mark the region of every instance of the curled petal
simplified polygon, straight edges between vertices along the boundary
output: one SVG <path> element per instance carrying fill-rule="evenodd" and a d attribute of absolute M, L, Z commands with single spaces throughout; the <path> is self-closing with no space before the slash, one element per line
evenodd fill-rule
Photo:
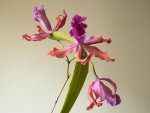
<path fill-rule="evenodd" d="M 52 30 L 50 23 L 46 15 L 45 11 L 43 7 L 45 6 L 43 4 L 38 11 L 37 7 L 35 7 L 33 8 L 33 12 L 35 15 L 35 19 L 34 17 L 35 21 L 36 21 L 40 22 L 45 30 L 48 32 Z"/>
<path fill-rule="evenodd" d="M 25 34 L 22 36 L 24 40 L 25 39 L 28 41 L 40 41 L 47 38 L 49 35 L 49 33 L 41 33 L 39 34 L 34 34 L 31 36 L 30 36 L 26 34 Z"/>
<path fill-rule="evenodd" d="M 57 31 L 64 26 L 67 18 L 67 13 L 64 11 L 66 10 L 63 11 L 64 15 L 60 15 L 56 17 L 57 24 L 55 28 L 54 27 L 53 31 Z"/>
<path fill-rule="evenodd" d="M 117 85 L 114 83 L 116 82 L 114 82 L 109 78 L 101 78 L 98 80 L 103 80 L 108 82 L 112 85 L 114 89 L 114 93 L 116 93 L 117 89 Z"/>
<path fill-rule="evenodd" d="M 94 54 L 90 54 L 84 59 L 82 59 L 78 57 L 76 57 L 76 61 L 80 62 L 83 66 L 84 65 L 92 59 L 92 57 L 96 56 Z"/>
<path fill-rule="evenodd" d="M 111 39 L 103 39 L 103 37 L 99 35 L 95 35 L 97 36 L 93 36 L 88 39 L 87 38 L 84 42 L 85 45 L 89 45 L 99 43 L 104 43 L 102 42 L 109 43 L 111 42 Z"/>
<path fill-rule="evenodd" d="M 53 48 L 53 50 L 48 52 L 46 55 L 49 55 L 54 56 L 58 58 L 64 58 L 67 54 L 71 53 L 76 46 L 77 45 L 73 44 L 68 46 L 66 47 L 68 48 L 62 49 Z"/>
<path fill-rule="evenodd" d="M 96 100 L 98 97 L 98 95 L 96 95 L 94 90 L 93 89 L 93 84 L 95 83 L 92 83 L 92 86 L 91 84 L 88 90 L 88 98 L 91 103 L 90 106 L 87 107 L 87 111 L 88 110 L 92 109 L 94 105 L 99 106 L 97 107 L 102 106 L 102 103 L 101 102 L 97 102 Z M 96 98 L 94 98 L 93 93 L 95 94 Z"/>
<path fill-rule="evenodd" d="M 85 49 L 91 54 L 91 58 L 93 56 L 100 58 L 101 60 L 105 60 L 109 62 L 113 62 L 116 60 L 114 59 L 109 58 L 108 52 L 104 52 L 100 51 L 97 47 L 93 46 L 89 46 L 87 45 L 83 47 L 87 48 Z"/>
<path fill-rule="evenodd" d="M 105 91 L 105 86 L 98 78 L 94 83 L 93 81 L 93 85 L 92 89 L 97 98 L 100 97 L 101 102 L 105 100 L 107 95 Z M 111 92 L 111 94 L 112 94 L 112 93 Z"/>

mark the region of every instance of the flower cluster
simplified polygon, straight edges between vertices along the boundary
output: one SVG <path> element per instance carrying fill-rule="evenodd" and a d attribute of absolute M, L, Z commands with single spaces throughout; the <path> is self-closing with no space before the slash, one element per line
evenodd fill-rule
<path fill-rule="evenodd" d="M 50 51 L 47 54 L 47 55 L 54 56 L 58 58 L 63 58 L 67 56 L 70 53 L 74 51 L 75 51 L 75 57 L 76 61 L 82 63 L 80 64 L 85 65 L 94 57 L 96 57 L 102 60 L 104 60 L 108 62 L 114 62 L 115 60 L 109 57 L 109 56 L 108 52 L 104 52 L 100 50 L 95 46 L 93 46 L 93 44 L 104 43 L 108 44 L 111 43 L 111 39 L 105 39 L 100 35 L 96 35 L 92 36 L 87 39 L 86 38 L 86 31 L 87 25 L 85 22 L 87 19 L 87 17 L 83 17 L 78 15 L 76 15 L 72 18 L 71 25 L 72 29 L 70 31 L 70 38 L 71 36 L 74 40 L 74 42 L 73 44 L 69 44 L 66 48 L 59 49 L 55 47 Z M 98 78 L 89 86 L 88 93 L 88 98 L 91 104 L 87 107 L 87 111 L 88 110 L 92 109 L 94 105 L 99 106 L 97 107 L 102 106 L 102 102 L 105 100 L 112 106 L 114 106 L 120 104 L 121 100 L 119 95 L 117 93 L 116 95 L 117 87 L 116 85 L 111 79 L 107 78 Z M 40 41 L 47 38 L 48 37 L 52 34 L 57 31 L 64 26 L 67 18 L 67 14 L 65 10 L 63 11 L 63 15 L 60 15 L 56 17 L 57 24 L 56 25 L 52 30 L 52 28 L 50 23 L 47 17 L 44 9 L 44 5 L 42 5 L 39 10 L 37 7 L 35 7 L 33 8 L 33 12 L 35 16 L 35 21 L 40 22 L 43 28 L 42 28 L 39 26 L 37 26 L 38 31 L 39 33 L 38 34 L 34 34 L 30 36 L 26 34 L 25 33 L 22 37 L 28 41 Z M 114 94 L 113 92 L 109 87 L 105 85 L 102 81 L 105 81 L 109 83 L 113 86 L 114 90 Z M 84 58 L 82 58 L 83 52 L 85 49 L 88 53 L 88 55 Z M 99 99 L 99 102 L 96 100 Z"/>

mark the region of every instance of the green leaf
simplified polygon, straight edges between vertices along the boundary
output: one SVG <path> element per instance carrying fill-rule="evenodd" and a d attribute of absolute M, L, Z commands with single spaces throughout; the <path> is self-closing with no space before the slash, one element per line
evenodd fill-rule
<path fill-rule="evenodd" d="M 74 39 L 70 36 L 62 32 L 56 31 L 57 32 L 53 32 L 49 37 L 49 39 L 56 40 L 64 41 L 68 41 L 74 43 Z"/>
<path fill-rule="evenodd" d="M 83 86 L 88 73 L 88 71 L 89 63 L 88 63 L 85 65 L 83 65 L 78 62 L 76 62 L 75 67 L 75 68 L 71 82 L 69 88 L 66 98 L 60 113 L 69 113 L 69 112 L 73 106 Z M 84 59 L 87 55 L 86 51 L 84 51 L 83 57 Z"/>

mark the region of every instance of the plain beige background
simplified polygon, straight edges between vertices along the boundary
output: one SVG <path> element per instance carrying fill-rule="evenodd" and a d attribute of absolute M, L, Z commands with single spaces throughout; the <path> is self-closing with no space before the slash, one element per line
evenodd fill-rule
<path fill-rule="evenodd" d="M 61 14 L 64 8 L 68 13 L 68 19 L 66 24 L 61 31 L 68 33 L 70 29 L 70 20 L 75 14 L 79 14 L 83 16 L 87 16 L 89 20 L 85 21 L 88 25 L 87 32 L 87 37 L 94 35 L 101 34 L 105 38 L 111 37 L 113 41 L 110 45 L 102 44 L 97 45 L 101 50 L 109 52 L 111 57 L 116 59 L 116 62 L 112 63 L 108 63 L 95 58 L 93 61 L 95 65 L 99 77 L 110 77 L 118 84 L 118 92 L 121 96 L 122 102 L 119 106 L 112 107 L 105 102 L 102 107 L 94 107 L 94 109 L 90 111 L 86 111 L 86 108 L 89 104 L 87 97 L 87 93 L 88 87 L 94 79 L 94 78 L 91 68 L 90 70 L 84 86 L 73 108 L 70 113 L 150 113 L 150 76 L 150 62 L 149 58 L 150 54 L 150 0 L 0 0 L 0 77 L 0 113 L 50 113 L 52 107 L 66 77 L 66 66 L 65 59 L 59 59 L 43 55 L 55 46 L 60 46 L 57 42 L 49 40 L 48 39 L 40 42 L 28 42 L 22 39 L 21 35 L 26 33 L 30 34 L 37 33 L 35 26 L 40 24 L 33 20 L 32 8 L 36 6 L 40 7 L 44 3 L 47 15 L 52 25 L 55 26 L 55 17 L 59 14 Z M 65 97 L 68 86 L 68 83 L 55 109 L 54 113 L 59 113 Z M 72 72 L 74 63 L 71 64 L 71 70 Z"/>

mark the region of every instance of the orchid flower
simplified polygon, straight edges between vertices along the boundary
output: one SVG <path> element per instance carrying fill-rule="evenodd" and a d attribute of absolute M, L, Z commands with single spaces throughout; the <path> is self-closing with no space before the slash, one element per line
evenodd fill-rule
<path fill-rule="evenodd" d="M 72 29 L 70 31 L 70 35 L 74 38 L 75 42 L 75 44 L 68 45 L 67 48 L 61 49 L 53 48 L 53 50 L 48 52 L 47 55 L 56 56 L 58 58 L 64 58 L 67 54 L 71 53 L 76 47 L 76 54 L 75 56 L 77 61 L 84 65 L 91 60 L 92 57 L 97 57 L 101 59 L 101 60 L 105 60 L 109 62 L 113 62 L 115 60 L 110 58 L 109 57 L 107 52 L 103 52 L 98 49 L 97 47 L 93 46 L 90 45 L 100 43 L 106 42 L 104 43 L 110 43 L 111 41 L 111 39 L 103 39 L 103 37 L 99 35 L 93 36 L 88 39 L 85 39 L 86 35 L 86 33 L 85 29 L 87 28 L 87 24 L 84 23 L 84 21 L 88 18 L 86 17 L 82 17 L 78 15 L 75 15 L 72 20 L 71 23 Z M 82 54 L 83 48 L 87 50 L 89 53 L 89 55 L 84 59 L 82 59 Z"/>
<path fill-rule="evenodd" d="M 90 102 L 91 103 L 89 107 L 87 107 L 87 111 L 88 110 L 92 109 L 94 105 L 99 106 L 97 107 L 102 106 L 102 102 L 105 100 L 112 106 L 114 106 L 120 104 L 121 102 L 120 96 L 117 93 L 116 95 L 117 87 L 116 85 L 111 79 L 107 78 L 100 78 L 96 80 L 89 86 L 88 93 L 88 98 Z M 103 80 L 108 82 L 113 86 L 114 90 L 114 92 L 113 94 L 110 88 L 109 88 L 105 85 L 104 84 L 102 81 Z M 98 97 L 100 100 L 100 102 L 97 102 Z"/>
<path fill-rule="evenodd" d="M 33 12 L 35 16 L 35 21 L 40 22 L 42 26 L 44 29 L 44 30 L 39 26 L 37 26 L 37 27 L 39 34 L 34 34 L 31 36 L 30 36 L 26 34 L 25 33 L 22 37 L 28 41 L 39 41 L 45 39 L 53 32 L 57 31 L 62 27 L 63 27 L 66 21 L 67 16 L 67 12 L 66 14 L 65 10 L 63 11 L 64 15 L 58 15 L 56 18 L 57 23 L 54 29 L 51 28 L 51 25 L 47 17 L 44 9 L 44 5 L 42 5 L 38 11 L 37 7 L 35 7 L 33 8 Z"/>

